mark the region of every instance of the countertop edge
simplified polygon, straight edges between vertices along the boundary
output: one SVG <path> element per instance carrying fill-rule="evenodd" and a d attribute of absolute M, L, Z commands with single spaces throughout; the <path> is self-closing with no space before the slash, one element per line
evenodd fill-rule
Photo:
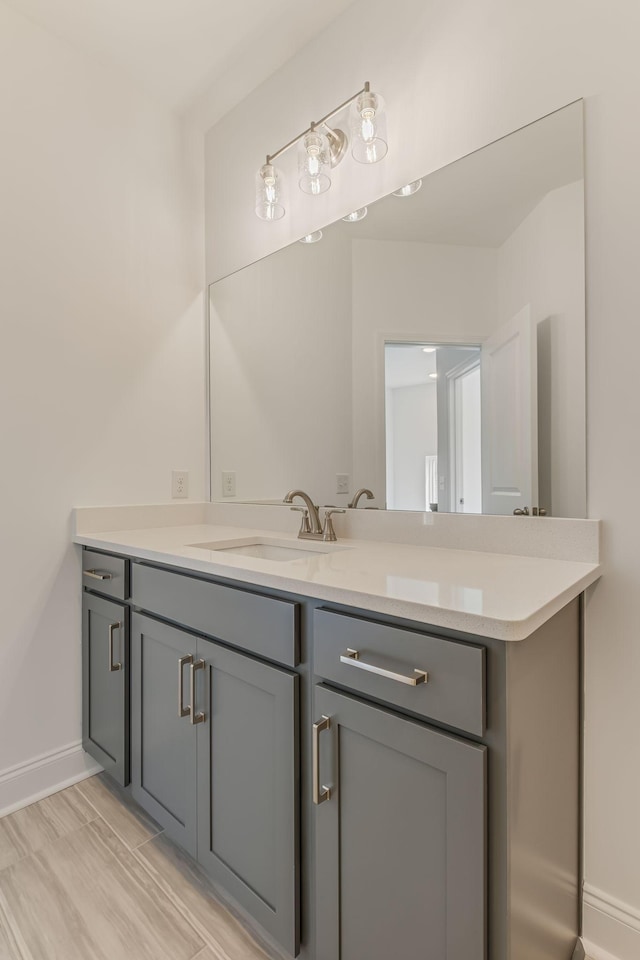
<path fill-rule="evenodd" d="M 105 532 L 99 535 L 77 534 L 72 539 L 76 544 L 195 573 L 200 573 L 333 603 L 355 607 L 428 625 L 507 642 L 516 642 L 526 639 L 566 605 L 602 576 L 602 564 L 582 562 L 584 574 L 527 617 L 521 620 L 501 619 L 408 600 L 388 598 L 346 587 L 337 587 L 299 581 L 278 573 L 270 573 L 188 557 L 181 558 L 163 551 L 129 545 L 108 538 L 109 534 Z"/>

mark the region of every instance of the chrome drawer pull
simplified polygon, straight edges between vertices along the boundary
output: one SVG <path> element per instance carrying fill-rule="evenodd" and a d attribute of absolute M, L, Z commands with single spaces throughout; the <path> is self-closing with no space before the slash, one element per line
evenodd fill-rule
<path fill-rule="evenodd" d="M 102 572 L 95 570 L 84 570 L 83 575 L 96 580 L 103 581 L 109 580 L 113 579 L 113 575 L 108 572 Z"/>
<path fill-rule="evenodd" d="M 313 724 L 312 757 L 313 776 L 312 799 L 314 804 L 318 805 L 331 798 L 331 791 L 329 787 L 322 785 L 322 793 L 320 787 L 320 773 L 319 766 L 320 762 L 319 753 L 319 741 L 320 733 L 330 729 L 330 718 L 323 714 L 322 720 Z"/>
<path fill-rule="evenodd" d="M 198 724 L 204 722 L 206 718 L 204 712 L 195 713 L 195 702 L 196 698 L 195 681 L 195 672 L 205 668 L 205 661 L 201 659 L 190 665 L 190 697 L 191 701 L 190 708 L 190 721 L 192 725 Z"/>
<path fill-rule="evenodd" d="M 416 686 L 428 681 L 428 672 L 417 669 L 414 669 L 415 676 L 408 676 L 396 673 L 374 665 L 368 664 L 361 660 L 359 651 L 348 648 L 347 653 L 340 656 L 340 662 L 344 664 L 354 666 L 362 670 L 412 686 Z"/>
<path fill-rule="evenodd" d="M 115 672 L 122 669 L 122 663 L 120 662 L 114 663 L 113 659 L 114 643 L 114 634 L 115 630 L 119 630 L 122 626 L 121 622 L 116 622 L 108 624 L 108 666 L 110 672 Z"/>
<path fill-rule="evenodd" d="M 185 706 L 183 700 L 183 669 L 184 665 L 193 663 L 193 656 L 190 654 L 179 658 L 178 663 L 178 680 L 179 690 L 178 705 L 178 716 L 181 717 L 190 716 L 190 706 Z"/>

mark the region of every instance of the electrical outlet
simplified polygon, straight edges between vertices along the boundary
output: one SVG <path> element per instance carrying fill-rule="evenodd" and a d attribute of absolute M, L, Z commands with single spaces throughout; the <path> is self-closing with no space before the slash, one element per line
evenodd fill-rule
<path fill-rule="evenodd" d="M 175 499 L 188 497 L 188 471 L 182 470 L 174 470 L 172 473 L 171 496 Z"/>
<path fill-rule="evenodd" d="M 235 497 L 236 493 L 236 475 L 234 471 L 222 471 L 222 493 L 223 497 Z"/>
<path fill-rule="evenodd" d="M 349 475 L 345 474 L 336 474 L 336 494 L 349 494 Z"/>

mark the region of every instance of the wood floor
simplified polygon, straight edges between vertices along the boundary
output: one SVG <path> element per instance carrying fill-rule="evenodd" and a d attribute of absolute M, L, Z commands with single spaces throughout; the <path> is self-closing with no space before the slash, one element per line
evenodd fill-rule
<path fill-rule="evenodd" d="M 158 825 L 100 774 L 0 820 L 0 960 L 197 960 L 268 960 L 269 955 L 215 897 L 197 866 L 165 837 Z"/>

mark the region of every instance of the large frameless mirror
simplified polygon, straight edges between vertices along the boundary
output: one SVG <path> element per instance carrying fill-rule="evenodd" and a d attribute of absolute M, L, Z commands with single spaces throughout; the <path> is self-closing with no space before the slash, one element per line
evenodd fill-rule
<path fill-rule="evenodd" d="M 357 491 L 359 508 L 504 514 L 540 511 L 554 516 L 582 517 L 586 514 L 584 253 L 584 203 L 582 105 L 579 101 L 425 177 L 422 181 L 371 204 L 366 211 L 329 225 L 315 243 L 296 242 L 210 286 L 211 464 L 212 498 L 278 503 L 291 488 L 304 488 L 318 504 L 352 505 Z"/>

